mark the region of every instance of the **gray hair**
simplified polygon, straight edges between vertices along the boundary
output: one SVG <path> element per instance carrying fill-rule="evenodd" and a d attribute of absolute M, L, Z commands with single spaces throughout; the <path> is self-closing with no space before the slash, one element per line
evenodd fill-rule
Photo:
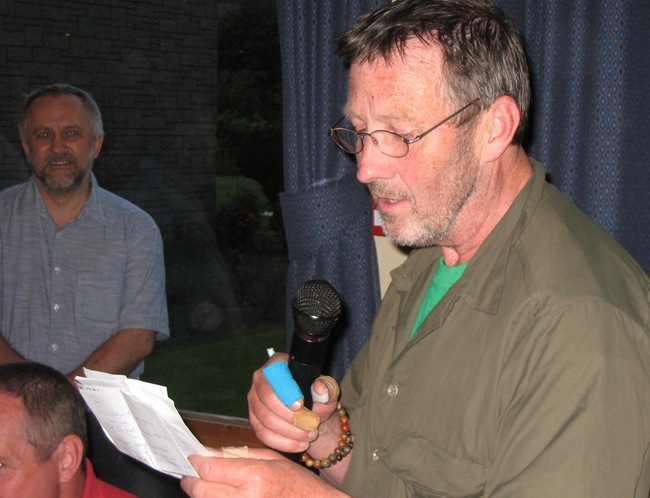
<path fill-rule="evenodd" d="M 358 18 L 354 25 L 337 40 L 337 55 L 343 57 L 348 64 L 370 62 L 380 57 L 389 62 L 394 56 L 404 56 L 408 40 L 416 38 L 425 43 L 436 43 L 443 51 L 443 71 L 446 81 L 447 96 L 455 106 L 462 106 L 478 98 L 482 108 L 488 108 L 499 96 L 510 95 L 517 103 L 521 116 L 521 121 L 512 142 L 519 145 L 523 140 L 528 118 L 531 95 L 528 66 L 520 34 L 514 23 L 495 6 L 487 0 L 398 0 Z M 464 123 L 476 114 L 472 114 Z"/>
<path fill-rule="evenodd" d="M 93 129 L 94 137 L 96 138 L 104 135 L 103 123 L 100 109 L 91 94 L 79 88 L 69 84 L 63 83 L 56 83 L 38 88 L 25 96 L 19 116 L 18 123 L 18 130 L 22 141 L 26 140 L 26 122 L 30 107 L 36 100 L 44 96 L 74 95 L 80 99 L 89 114 Z"/>

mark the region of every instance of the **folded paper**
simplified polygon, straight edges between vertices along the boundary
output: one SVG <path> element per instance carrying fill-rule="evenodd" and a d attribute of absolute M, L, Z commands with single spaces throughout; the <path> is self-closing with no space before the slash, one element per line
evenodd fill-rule
<path fill-rule="evenodd" d="M 161 472 L 177 477 L 185 475 L 199 477 L 186 457 L 192 454 L 210 456 L 211 452 L 200 443 L 184 423 L 173 402 L 168 396 L 166 387 L 148 383 L 120 375 L 116 375 L 84 369 L 85 377 L 75 377 L 80 393 L 99 422 L 110 441 L 122 452 Z"/>

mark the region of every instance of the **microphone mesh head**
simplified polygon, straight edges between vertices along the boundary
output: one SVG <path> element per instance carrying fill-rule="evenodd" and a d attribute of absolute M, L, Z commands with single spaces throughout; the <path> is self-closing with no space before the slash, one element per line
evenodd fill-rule
<path fill-rule="evenodd" d="M 327 336 L 333 329 L 341 314 L 342 306 L 340 298 L 332 286 L 326 280 L 310 280 L 300 286 L 292 302 L 292 307 L 295 326 L 301 331 L 312 336 Z"/>

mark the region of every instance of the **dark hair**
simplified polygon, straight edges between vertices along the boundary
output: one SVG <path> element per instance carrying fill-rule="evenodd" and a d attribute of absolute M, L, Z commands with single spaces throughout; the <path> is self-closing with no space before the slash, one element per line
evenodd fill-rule
<path fill-rule="evenodd" d="M 345 59 L 348 64 L 355 62 L 371 62 L 379 57 L 389 62 L 394 56 L 404 56 L 407 41 L 416 37 L 425 43 L 434 43 L 441 47 L 443 54 L 443 73 L 446 79 L 449 104 L 459 107 L 479 98 L 481 107 L 486 108 L 499 96 L 508 95 L 516 100 L 521 116 L 521 122 L 512 143 L 521 144 L 527 123 L 531 95 L 528 67 L 522 41 L 517 27 L 495 6 L 487 0 L 398 0 L 370 13 L 360 16 L 352 27 L 337 40 L 337 54 Z"/>
<path fill-rule="evenodd" d="M 32 362 L 22 362 L 0 365 L 0 392 L 20 399 L 25 409 L 25 418 L 23 424 L 23 436 L 28 443 L 35 448 L 38 460 L 42 462 L 50 458 L 65 436 L 72 434 L 77 435 L 82 441 L 85 450 L 87 446 L 87 432 L 85 406 L 81 396 L 68 380 L 59 372 L 48 366 Z"/>
<path fill-rule="evenodd" d="M 103 122 L 100 109 L 91 94 L 77 87 L 64 83 L 56 83 L 38 88 L 27 95 L 24 98 L 18 121 L 18 128 L 21 139 L 25 141 L 27 115 L 33 102 L 44 96 L 49 96 L 72 95 L 78 97 L 82 102 L 84 106 L 89 113 L 95 137 L 104 136 Z"/>

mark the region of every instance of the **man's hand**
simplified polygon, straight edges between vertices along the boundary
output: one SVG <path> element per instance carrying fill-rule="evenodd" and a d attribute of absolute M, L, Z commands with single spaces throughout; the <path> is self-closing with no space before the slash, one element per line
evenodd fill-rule
<path fill-rule="evenodd" d="M 292 406 L 286 407 L 278 397 L 269 383 L 262 371 L 266 366 L 279 361 L 287 362 L 289 358 L 285 353 L 275 353 L 263 367 L 254 372 L 252 384 L 248 394 L 249 418 L 252 426 L 259 440 L 268 446 L 280 451 L 290 453 L 296 453 L 306 450 L 311 442 L 318 438 L 319 432 L 323 433 L 328 432 L 327 427 L 331 418 L 337 424 L 338 418 L 334 416 L 338 399 L 338 388 L 334 389 L 332 385 L 335 381 L 320 378 L 315 381 L 313 388 L 317 395 L 322 395 L 326 403 L 315 402 L 311 410 L 321 419 L 321 428 L 317 430 L 307 431 L 294 426 L 294 414 L 303 408 L 303 400 L 296 401 Z M 334 447 L 337 441 L 333 439 L 330 446 Z M 330 391 L 333 399 L 329 399 Z"/>
<path fill-rule="evenodd" d="M 80 366 L 66 375 L 72 384 L 76 386 L 75 376 L 84 376 L 83 368 L 114 374 L 128 375 L 137 365 L 143 359 L 152 352 L 155 341 L 155 331 L 143 329 L 124 329 L 112 336 L 89 356 Z"/>
<path fill-rule="evenodd" d="M 312 498 L 339 497 L 347 496 L 323 481 L 318 476 L 297 464 L 268 449 L 250 448 L 247 458 L 219 458 L 224 454 L 219 450 L 215 451 L 215 457 L 190 456 L 189 460 L 200 476 L 199 478 L 184 476 L 181 481 L 181 487 L 191 498 L 209 498 L 248 497 L 257 498 L 285 496 L 290 497 L 308 496 Z"/>

